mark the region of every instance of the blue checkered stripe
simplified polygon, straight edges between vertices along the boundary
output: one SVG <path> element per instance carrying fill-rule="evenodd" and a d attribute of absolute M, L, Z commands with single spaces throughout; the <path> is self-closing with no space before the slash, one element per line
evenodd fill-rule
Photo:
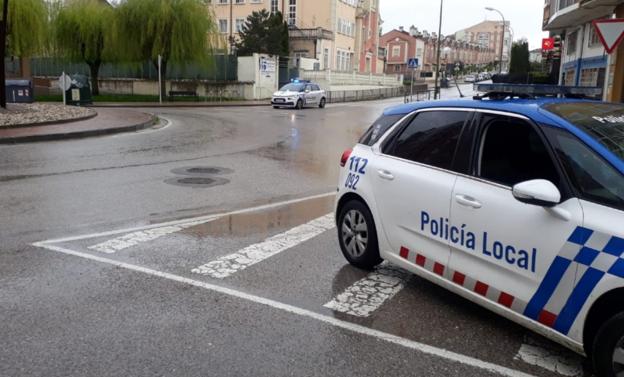
<path fill-rule="evenodd" d="M 624 278 L 624 239 L 598 232 L 582 227 L 576 227 L 551 265 L 537 291 L 527 305 L 524 314 L 537 321 L 548 302 L 552 297 L 566 272 L 570 268 L 577 268 L 577 279 L 571 294 L 558 314 L 552 326 L 556 330 L 567 335 L 578 315 L 594 289 L 604 276 L 608 274 L 620 278 Z"/>

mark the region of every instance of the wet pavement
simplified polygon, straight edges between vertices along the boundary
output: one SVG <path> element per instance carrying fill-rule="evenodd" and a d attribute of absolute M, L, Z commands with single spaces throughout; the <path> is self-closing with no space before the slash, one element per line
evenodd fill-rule
<path fill-rule="evenodd" d="M 162 129 L 81 140 L 0 146 L 0 316 L 3 345 L 0 349 L 0 376 L 122 375 L 235 376 L 335 375 L 518 376 L 579 375 L 582 359 L 516 325 L 412 275 L 392 272 L 392 266 L 383 266 L 375 276 L 349 266 L 340 254 L 331 213 L 341 151 L 350 147 L 385 107 L 401 99 L 327 106 L 326 110 L 220 109 L 148 109 L 170 122 Z M 329 305 L 356 284 L 365 284 L 374 279 L 383 287 L 363 299 L 377 300 L 366 317 L 350 314 Z M 532 360 L 521 352 L 528 344 L 536 354 Z M 555 364 L 560 374 L 546 370 Z"/>

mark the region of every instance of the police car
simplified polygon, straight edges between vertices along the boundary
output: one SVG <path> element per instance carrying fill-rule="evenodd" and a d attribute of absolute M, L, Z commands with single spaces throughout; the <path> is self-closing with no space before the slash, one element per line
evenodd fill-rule
<path fill-rule="evenodd" d="M 316 84 L 303 80 L 294 80 L 294 81 L 284 86 L 272 95 L 271 103 L 274 108 L 287 107 L 298 109 L 308 106 L 317 106 L 320 108 L 324 108 L 326 104 L 326 93 Z"/>
<path fill-rule="evenodd" d="M 362 137 L 357 145 L 343 154 L 336 209 L 339 242 L 343 254 L 350 263 L 361 268 L 370 269 L 387 260 L 591 358 L 598 376 L 624 376 L 624 105 L 577 99 L 540 97 L 534 92 L 522 92 L 528 87 L 482 86 L 490 95 L 469 100 L 412 103 L 387 109 Z M 577 96 L 579 88 L 558 88 L 543 91 Z"/>

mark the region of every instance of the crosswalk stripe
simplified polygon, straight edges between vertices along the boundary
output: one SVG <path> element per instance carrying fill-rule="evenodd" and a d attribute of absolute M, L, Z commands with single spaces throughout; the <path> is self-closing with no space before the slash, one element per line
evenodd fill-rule
<path fill-rule="evenodd" d="M 410 278 L 411 274 L 404 270 L 384 262 L 376 270 L 347 288 L 346 290 L 324 305 L 324 307 L 340 312 L 360 317 L 367 317 L 376 310 L 386 301 L 390 299 L 398 293 L 404 286 Z"/>
<path fill-rule="evenodd" d="M 227 255 L 198 267 L 191 270 L 194 273 L 221 279 L 226 278 L 253 265 L 317 236 L 326 231 L 335 227 L 335 222 L 333 214 L 328 214 L 302 225 L 293 228 L 287 231 L 268 238 L 262 242 L 248 246 L 232 254 Z"/>

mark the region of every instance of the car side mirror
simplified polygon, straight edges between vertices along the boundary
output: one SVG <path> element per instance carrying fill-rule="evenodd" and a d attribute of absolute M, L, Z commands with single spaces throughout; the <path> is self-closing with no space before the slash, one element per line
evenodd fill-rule
<path fill-rule="evenodd" d="M 519 201 L 525 203 L 545 207 L 553 207 L 559 203 L 561 199 L 561 194 L 555 185 L 547 180 L 541 179 L 537 179 L 519 183 L 512 187 L 512 195 Z"/>
<path fill-rule="evenodd" d="M 310 91 L 310 89 L 305 89 L 305 93 L 309 93 Z"/>

